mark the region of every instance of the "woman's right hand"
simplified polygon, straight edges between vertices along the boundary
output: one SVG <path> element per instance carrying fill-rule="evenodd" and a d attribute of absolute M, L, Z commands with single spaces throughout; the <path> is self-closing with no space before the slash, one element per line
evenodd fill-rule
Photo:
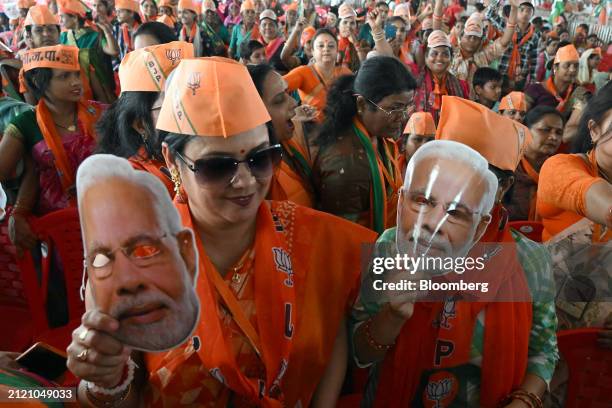
<path fill-rule="evenodd" d="M 72 341 L 67 350 L 68 358 L 67 365 L 69 370 L 77 377 L 105 388 L 112 388 L 118 386 L 122 379 L 126 365 L 132 350 L 111 336 L 119 327 L 119 322 L 110 316 L 94 308 L 85 312 L 82 318 L 82 323 L 72 334 Z"/>
<path fill-rule="evenodd" d="M 9 237 L 11 241 L 16 247 L 18 257 L 21 258 L 25 250 L 31 250 L 36 245 L 37 237 L 32 231 L 26 217 L 20 214 L 12 214 L 9 219 L 8 225 Z"/>

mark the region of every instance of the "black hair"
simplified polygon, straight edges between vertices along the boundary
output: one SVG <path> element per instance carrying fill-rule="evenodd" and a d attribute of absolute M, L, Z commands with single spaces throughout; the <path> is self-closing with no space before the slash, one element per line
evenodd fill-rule
<path fill-rule="evenodd" d="M 542 18 L 539 16 L 536 17 L 532 19 L 532 24 L 542 24 L 543 22 Z"/>
<path fill-rule="evenodd" d="M 256 65 L 251 65 L 247 66 L 248 71 L 255 86 L 260 96 L 263 96 L 263 91 L 264 83 L 266 78 L 269 73 L 274 71 L 274 68 L 268 64 L 260 64 Z"/>
<path fill-rule="evenodd" d="M 31 34 L 32 25 L 27 25 L 26 27 L 25 25 L 25 30 L 28 35 L 32 35 Z M 55 25 L 55 26 L 57 29 L 58 33 L 61 33 L 61 29 L 60 25 Z"/>
<path fill-rule="evenodd" d="M 332 37 L 336 43 L 338 42 L 337 38 L 329 29 L 325 28 L 319 28 L 315 33 L 312 39 L 312 41 L 313 45 L 317 37 L 321 35 L 326 34 Z"/>
<path fill-rule="evenodd" d="M 240 56 L 246 60 L 250 59 L 253 53 L 259 49 L 265 48 L 263 44 L 256 40 L 250 40 L 247 42 L 242 42 L 241 46 L 240 47 Z"/>
<path fill-rule="evenodd" d="M 521 3 L 520 2 L 519 7 L 523 5 L 526 5 L 532 8 L 532 10 L 535 10 L 534 6 L 531 2 L 527 1 Z"/>
<path fill-rule="evenodd" d="M 511 5 L 507 4 L 508 5 L 504 5 L 502 9 L 503 16 L 506 18 L 509 18 L 510 13 L 511 9 Z"/>
<path fill-rule="evenodd" d="M 160 22 L 154 21 L 152 22 L 147 22 L 139 26 L 133 36 L 134 40 L 138 35 L 150 35 L 156 38 L 160 44 L 164 44 L 179 40 L 178 39 L 175 32 L 169 26 Z"/>
<path fill-rule="evenodd" d="M 388 7 L 389 9 L 389 6 L 387 2 L 385 1 L 378 1 L 375 3 L 375 7 L 382 6 L 383 6 L 383 5 Z"/>
<path fill-rule="evenodd" d="M 150 1 L 153 3 L 157 10 L 158 8 L 159 10 L 159 6 L 158 6 L 156 1 L 154 0 L 149 0 Z M 139 5 L 143 6 L 141 5 L 146 1 L 148 0 L 139 0 Z"/>
<path fill-rule="evenodd" d="M 561 48 L 571 44 L 571 42 L 567 40 L 564 40 L 559 42 L 559 48 Z M 567 32 L 566 30 L 565 32 Z"/>
<path fill-rule="evenodd" d="M 530 128 L 536 123 L 540 121 L 544 116 L 551 115 L 557 116 L 561 119 L 563 124 L 565 124 L 565 119 L 561 113 L 555 108 L 550 106 L 544 105 L 539 105 L 528 111 L 523 120 L 524 125 Z"/>
<path fill-rule="evenodd" d="M 387 18 L 386 23 L 390 24 L 391 23 L 396 22 L 400 22 L 405 25 L 407 25 L 407 24 L 403 17 L 397 16 L 392 16 Z"/>
<path fill-rule="evenodd" d="M 51 68 L 35 68 L 25 72 L 24 76 L 27 87 L 31 92 L 36 100 L 38 101 L 43 98 L 50 84 L 51 80 L 53 76 L 53 72 Z"/>
<path fill-rule="evenodd" d="M 592 38 L 596 38 L 598 41 L 598 35 L 594 33 L 590 34 L 587 37 L 587 39 Z"/>
<path fill-rule="evenodd" d="M 612 81 L 609 81 L 606 85 L 599 90 L 589 101 L 583 113 L 579 122 L 575 140 L 572 149 L 572 153 L 587 153 L 593 146 L 588 125 L 591 120 L 600 125 L 605 115 L 612 107 Z"/>
<path fill-rule="evenodd" d="M 341 76 L 333 84 L 327 95 L 327 103 L 324 110 L 325 117 L 318 142 L 323 145 L 333 142 L 338 134 L 350 126 L 357 111 L 356 93 L 372 102 L 377 103 L 387 96 L 416 89 L 416 82 L 403 63 L 394 57 L 379 56 L 370 58 L 363 62 L 359 70 L 356 74 Z M 383 75 L 385 80 L 380 80 Z"/>
<path fill-rule="evenodd" d="M 510 170 L 507 170 L 501 169 L 489 163 L 488 167 L 490 171 L 494 173 L 498 180 L 500 185 L 514 176 L 514 172 Z"/>
<path fill-rule="evenodd" d="M 485 10 L 485 7 L 483 3 L 478 3 L 474 4 L 474 6 L 478 12 L 481 12 Z"/>
<path fill-rule="evenodd" d="M 101 153 L 113 154 L 121 157 L 128 158 L 136 154 L 143 144 L 150 158 L 161 158 L 161 144 L 155 130 L 150 110 L 160 94 L 156 92 L 123 92 L 120 96 L 103 114 L 96 125 L 97 132 L 100 136 L 97 149 Z M 141 119 L 146 136 L 146 140 L 131 126 L 136 119 Z"/>
<path fill-rule="evenodd" d="M 558 35 L 561 36 L 563 34 L 569 34 L 569 31 L 566 29 L 562 29 L 558 31 Z"/>
<path fill-rule="evenodd" d="M 589 25 L 584 23 L 580 24 L 579 23 L 578 27 L 581 28 L 585 29 L 586 33 L 587 33 L 587 35 L 590 30 L 589 29 Z"/>
<path fill-rule="evenodd" d="M 473 78 L 472 83 L 473 87 L 479 86 L 484 87 L 486 83 L 494 81 L 502 83 L 503 78 L 501 74 L 498 70 L 488 67 L 481 67 L 476 70 Z"/>

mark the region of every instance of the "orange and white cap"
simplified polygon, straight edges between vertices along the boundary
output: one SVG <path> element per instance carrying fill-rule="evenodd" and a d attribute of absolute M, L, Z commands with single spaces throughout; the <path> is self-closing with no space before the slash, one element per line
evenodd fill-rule
<path fill-rule="evenodd" d="M 179 0 L 177 8 L 179 9 L 177 10 L 189 10 L 193 12 L 197 15 L 199 12 L 200 8 L 191 0 Z"/>
<path fill-rule="evenodd" d="M 408 25 L 410 23 L 411 15 L 410 9 L 410 5 L 411 4 L 407 3 L 396 4 L 394 11 L 393 10 L 393 15 L 398 17 L 402 17 Z"/>
<path fill-rule="evenodd" d="M 214 1 L 212 0 L 204 0 L 202 3 L 201 10 L 203 15 L 206 11 L 216 11 L 216 7 Z"/>
<path fill-rule="evenodd" d="M 429 18 L 426 18 L 422 23 L 421 25 L 421 29 L 422 31 L 429 30 L 433 29 L 433 19 Z"/>
<path fill-rule="evenodd" d="M 338 9 L 338 18 L 340 19 L 344 19 L 353 17 L 356 18 L 357 14 L 353 7 L 346 3 L 343 3 Z"/>
<path fill-rule="evenodd" d="M 449 96 L 443 96 L 440 117 L 436 134 L 436 139 L 457 141 L 469 146 L 484 156 L 491 165 L 503 170 L 515 171 L 524 153 L 526 147 L 531 141 L 532 137 L 528 128 L 511 119 L 495 113 L 483 105 L 459 97 Z"/>
<path fill-rule="evenodd" d="M 436 131 L 435 123 L 432 115 L 428 112 L 414 112 L 411 116 L 404 130 L 403 134 L 424 135 L 435 135 Z"/>
<path fill-rule="evenodd" d="M 208 57 L 195 59 L 183 60 L 173 72 L 166 84 L 166 93 L 157 124 L 157 129 L 185 135 L 228 137 L 250 130 L 271 120 L 267 110 L 245 66 L 233 60 L 221 57 Z"/>
<path fill-rule="evenodd" d="M 244 0 L 242 4 L 241 3 L 240 11 L 241 13 L 247 10 L 255 10 L 255 8 L 254 4 L 252 0 Z"/>
<path fill-rule="evenodd" d="M 70 14 L 80 16 L 84 18 L 87 12 L 87 7 L 79 0 L 58 0 L 57 5 L 58 3 L 58 8 L 60 13 L 65 14 Z"/>
<path fill-rule="evenodd" d="M 499 111 L 511 110 L 515 110 L 523 112 L 527 111 L 526 95 L 522 92 L 514 91 L 508 94 L 501 99 L 499 106 Z"/>
<path fill-rule="evenodd" d="M 434 48 L 442 46 L 446 46 L 447 47 L 452 48 L 450 40 L 448 36 L 443 31 L 439 30 L 433 30 L 429 35 L 427 39 L 427 44 L 428 48 Z"/>
<path fill-rule="evenodd" d="M 179 65 L 180 61 L 194 57 L 194 51 L 193 44 L 182 41 L 175 41 L 169 43 L 151 46 L 136 50 L 129 53 L 122 59 L 119 69 L 119 78 L 122 92 L 138 91 L 141 92 L 159 92 L 164 90 L 166 80 L 171 72 Z"/>
<path fill-rule="evenodd" d="M 484 25 L 481 16 L 477 13 L 473 13 L 468 19 L 465 24 L 464 35 L 480 37 L 484 36 L 483 35 L 484 29 Z"/>
<path fill-rule="evenodd" d="M 267 9 L 263 11 L 262 11 L 259 16 L 259 20 L 262 21 L 265 19 L 267 19 L 277 22 L 277 17 L 276 13 L 272 10 L 271 9 Z"/>
<path fill-rule="evenodd" d="M 554 64 L 565 62 L 579 62 L 580 56 L 578 52 L 573 44 L 570 44 L 565 46 L 558 49 L 554 60 Z"/>
<path fill-rule="evenodd" d="M 23 68 L 24 72 L 37 68 L 47 68 L 71 71 L 79 71 L 80 68 L 78 56 L 79 54 L 79 50 L 76 46 L 58 45 L 54 46 L 42 47 L 25 51 L 22 56 Z"/>
<path fill-rule="evenodd" d="M 130 10 L 134 12 L 139 13 L 140 11 L 138 2 L 133 0 L 115 0 L 115 9 L 121 9 Z"/>

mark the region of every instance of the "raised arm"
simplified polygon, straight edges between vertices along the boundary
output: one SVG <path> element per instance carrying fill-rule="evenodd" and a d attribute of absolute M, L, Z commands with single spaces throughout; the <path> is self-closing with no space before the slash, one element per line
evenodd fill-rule
<path fill-rule="evenodd" d="M 367 23 L 370 25 L 372 34 L 375 44 L 375 50 L 382 56 L 394 56 L 393 51 L 391 47 L 385 37 L 385 34 L 383 26 L 384 24 L 382 16 L 375 10 L 367 14 Z"/>
<path fill-rule="evenodd" d="M 515 31 L 518 11 L 518 3 L 522 0 L 511 0 L 511 10 L 508 21 L 505 28 L 502 36 L 500 39 L 500 43 L 504 49 L 510 44 Z"/>
<path fill-rule="evenodd" d="M 285 43 L 281 52 L 281 60 L 284 65 L 290 70 L 300 65 L 301 61 L 294 55 L 296 50 L 297 50 L 301 35 L 306 23 L 305 18 L 301 18 L 296 24 L 289 37 Z"/>
<path fill-rule="evenodd" d="M 102 21 L 96 23 L 97 27 L 99 27 L 104 36 L 104 41 L 102 41 L 102 49 L 104 53 L 112 57 L 117 57 L 120 52 L 118 44 L 113 34 L 112 27 L 108 22 L 100 22 Z"/>
<path fill-rule="evenodd" d="M 444 10 L 444 0 L 435 0 L 435 3 L 433 13 L 433 30 L 441 30 L 442 28 L 442 18 Z"/>
<path fill-rule="evenodd" d="M 486 17 L 491 23 L 498 31 L 504 31 L 505 22 L 502 16 L 499 15 L 499 6 L 500 0 L 492 0 L 486 12 Z"/>

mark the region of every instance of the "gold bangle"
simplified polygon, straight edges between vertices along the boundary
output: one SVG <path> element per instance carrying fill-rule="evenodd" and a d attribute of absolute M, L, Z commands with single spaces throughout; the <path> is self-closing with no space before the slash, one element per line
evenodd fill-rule
<path fill-rule="evenodd" d="M 374 349 L 378 351 L 387 351 L 393 347 L 395 343 L 389 345 L 385 345 L 378 342 L 374 339 L 371 330 L 371 325 L 374 317 L 370 317 L 364 324 L 364 329 L 366 340 L 370 346 Z"/>

